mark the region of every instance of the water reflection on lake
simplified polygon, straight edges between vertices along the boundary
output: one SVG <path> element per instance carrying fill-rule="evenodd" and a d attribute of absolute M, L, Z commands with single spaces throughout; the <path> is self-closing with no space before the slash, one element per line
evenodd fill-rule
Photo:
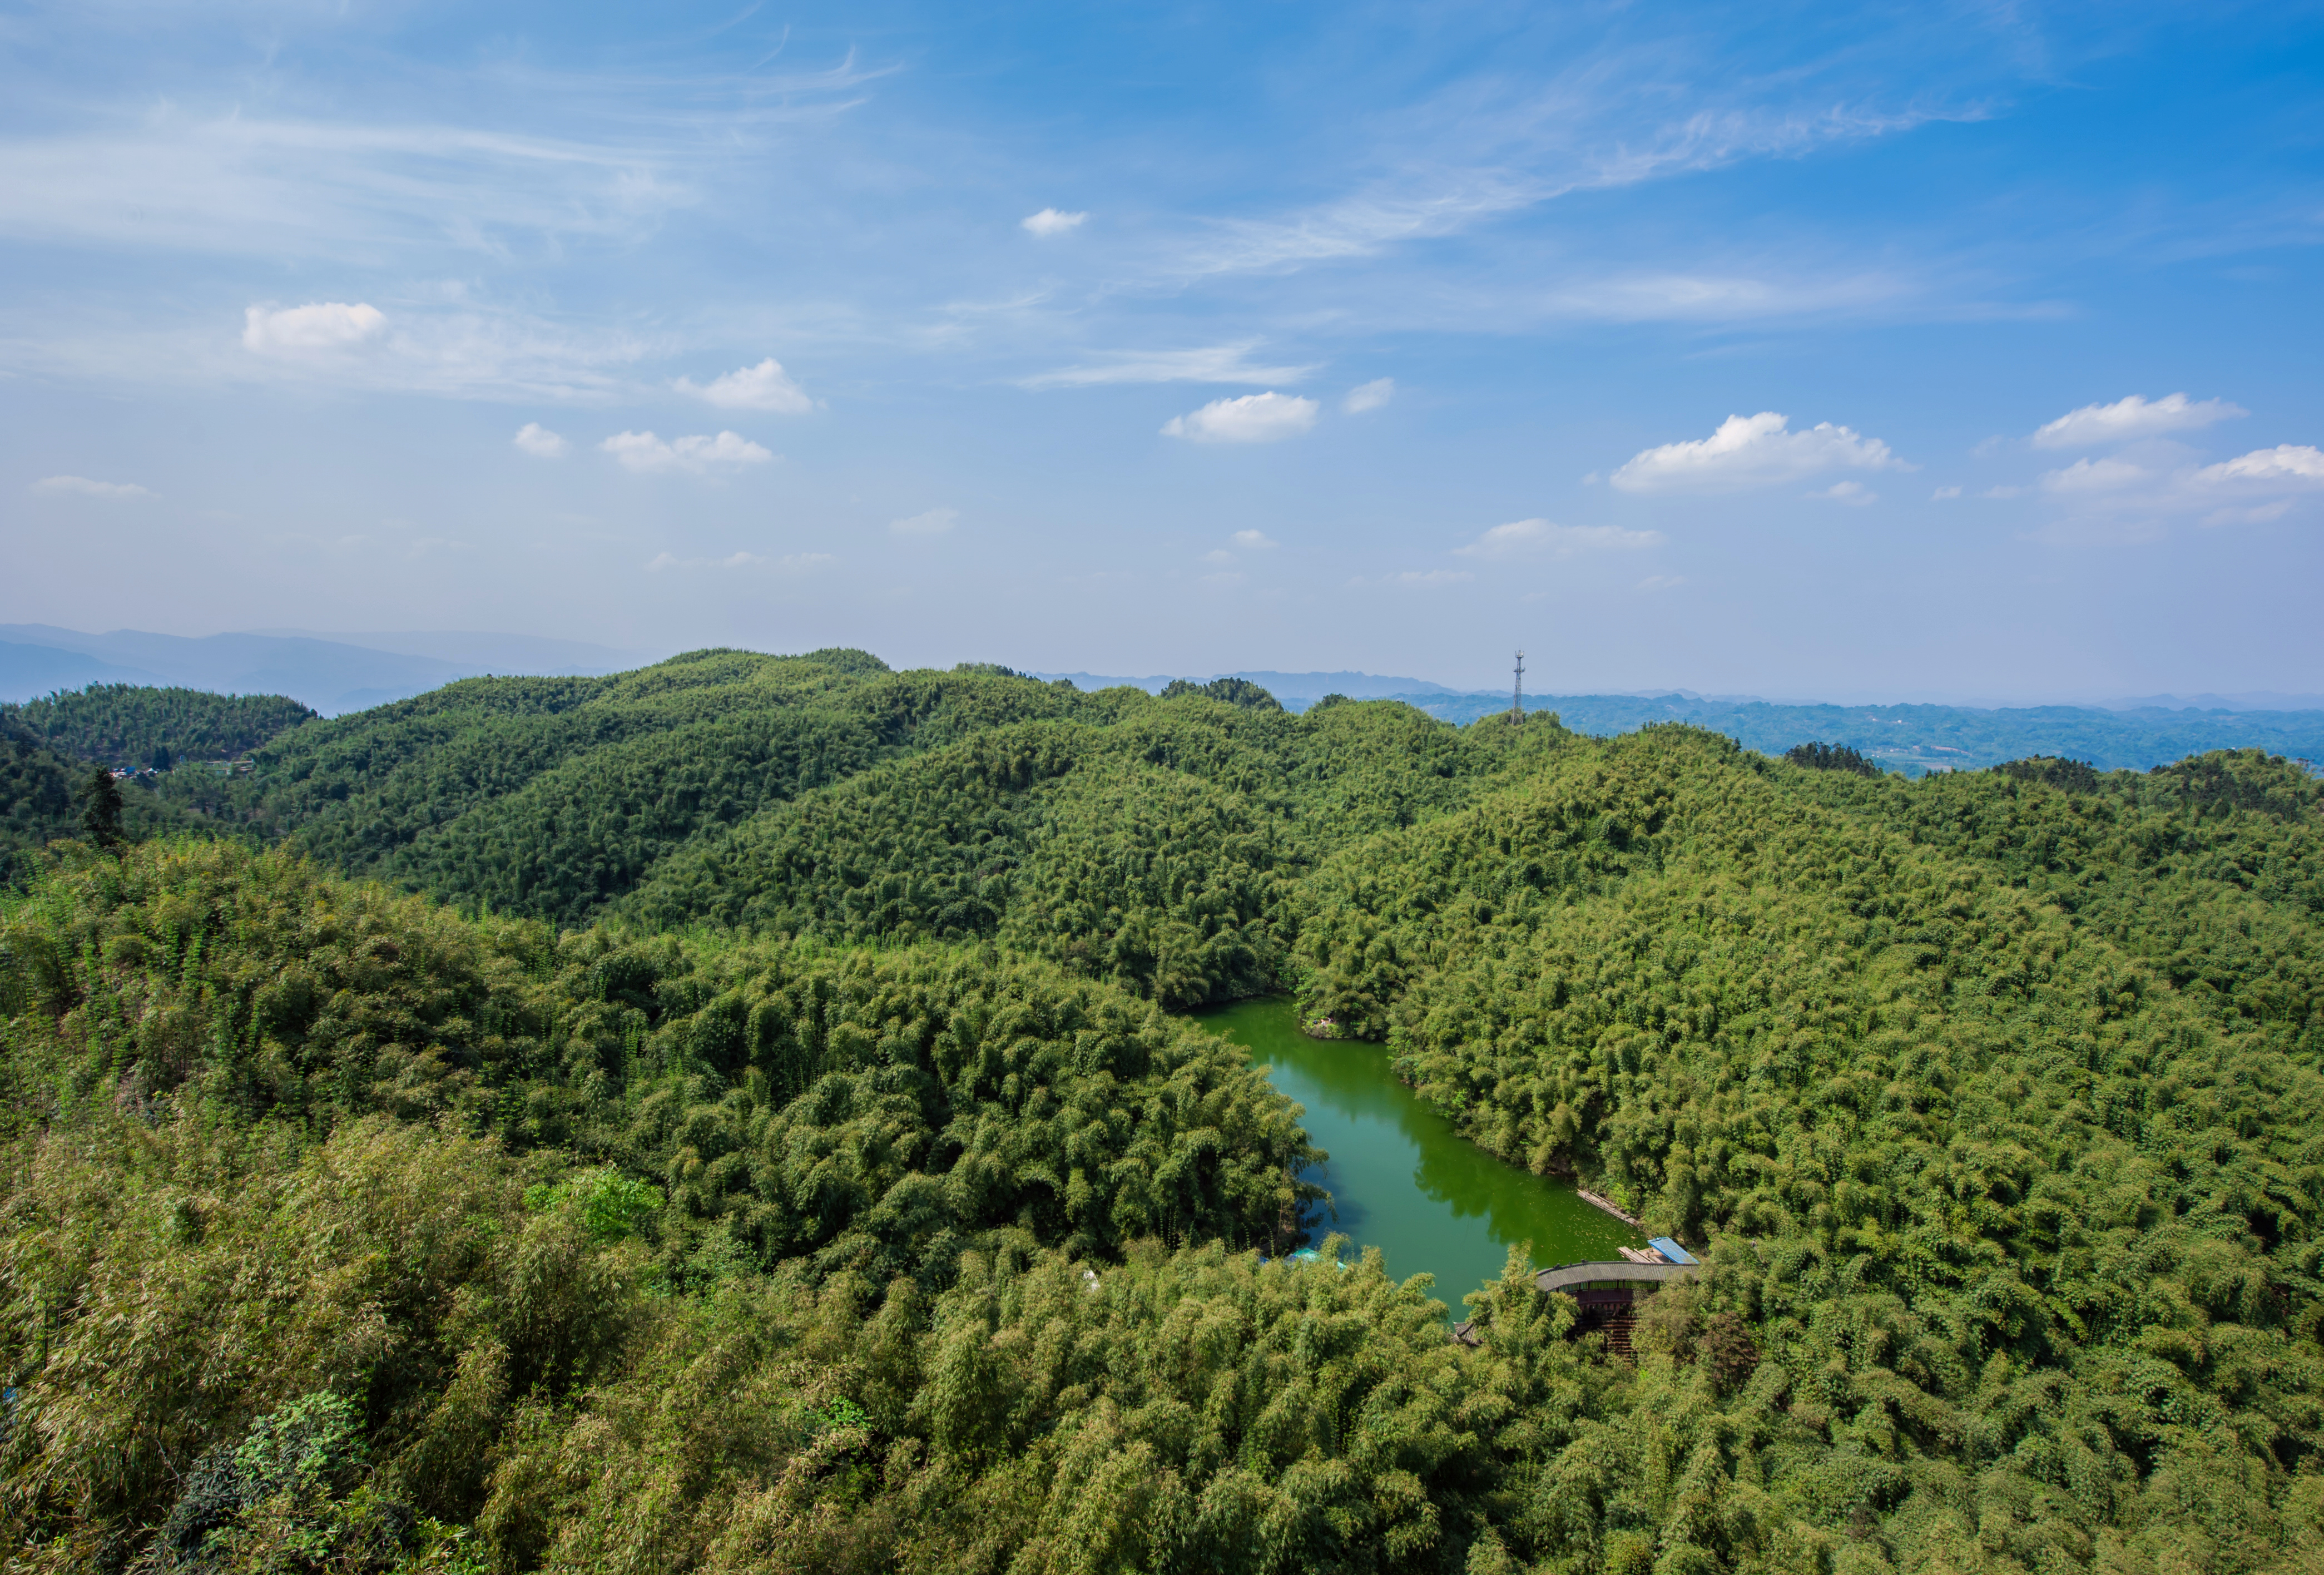
<path fill-rule="evenodd" d="M 1373 1044 L 1314 1041 L 1300 1032 L 1292 1002 L 1270 997 L 1196 1015 L 1197 1022 L 1250 1049 L 1278 1090 L 1307 1109 L 1303 1121 L 1314 1144 L 1332 1156 L 1305 1175 L 1334 1194 L 1332 1205 L 1310 1210 L 1311 1243 L 1334 1229 L 1382 1251 L 1391 1276 L 1434 1274 L 1435 1294 L 1460 1317 L 1462 1294 L 1500 1274 L 1509 1244 L 1530 1240 L 1536 1266 L 1618 1257 L 1617 1246 L 1644 1244 L 1639 1233 L 1580 1199 L 1572 1184 L 1508 1165 L 1458 1136 L 1447 1119 L 1429 1110 L 1393 1073 L 1387 1050 Z"/>

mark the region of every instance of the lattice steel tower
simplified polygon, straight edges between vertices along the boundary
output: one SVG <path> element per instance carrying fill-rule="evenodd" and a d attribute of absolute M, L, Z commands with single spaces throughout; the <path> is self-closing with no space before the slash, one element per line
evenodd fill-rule
<path fill-rule="evenodd" d="M 1524 652 L 1520 649 L 1516 652 L 1515 682 L 1511 719 L 1513 723 L 1521 723 L 1524 719 L 1522 702 L 1522 681 L 1524 671 Z"/>

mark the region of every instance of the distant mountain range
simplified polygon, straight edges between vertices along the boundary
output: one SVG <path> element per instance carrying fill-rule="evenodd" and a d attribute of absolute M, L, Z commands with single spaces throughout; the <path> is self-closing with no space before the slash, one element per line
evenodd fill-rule
<path fill-rule="evenodd" d="M 2099 702 L 2103 709 L 2120 711 L 2149 710 L 2303 711 L 2324 709 L 2324 695 L 2251 692 L 2230 695 L 2204 694 L 2190 696 L 2164 695 Z"/>
<path fill-rule="evenodd" d="M 2034 755 L 2065 756 L 2091 762 L 2102 769 L 2147 769 L 2213 750 L 2255 748 L 2297 759 L 2324 762 L 2324 708 L 2275 711 L 2147 707 L 2117 710 L 2093 706 L 1986 708 L 1939 705 L 1843 706 L 1690 696 L 1674 692 L 1658 695 L 1546 695 L 1527 698 L 1528 712 L 1555 712 L 1566 726 L 1598 736 L 1626 732 L 1656 722 L 1682 722 L 1727 734 L 1748 748 L 1775 755 L 1806 741 L 1849 745 L 1891 769 L 1915 776 L 1935 770 L 1978 769 Z M 1509 706 L 1508 695 L 1434 695 L 1417 693 L 1397 697 L 1444 720 L 1462 723 Z"/>
<path fill-rule="evenodd" d="M 1629 732 L 1655 722 L 1684 722 L 1727 734 L 1751 749 L 1775 755 L 1801 742 L 1820 741 L 1851 746 L 1891 769 L 1916 776 L 1936 770 L 1978 769 L 2033 755 L 2062 755 L 2090 761 L 2102 769 L 2145 769 L 2218 748 L 2255 748 L 2299 759 L 2324 761 L 2324 695 L 2284 694 L 2156 695 L 2082 706 L 1839 705 L 1672 690 L 1648 693 L 1527 695 L 1527 712 L 1555 712 L 1567 727 L 1600 736 Z M 1510 706 L 1509 691 L 1461 691 L 1423 680 L 1351 672 L 1303 673 L 1245 670 L 1228 675 L 1260 684 L 1292 711 L 1304 711 L 1327 694 L 1400 700 L 1446 721 L 1462 724 Z M 1041 678 L 1068 677 L 1084 689 L 1126 684 L 1156 692 L 1171 681 L 1169 676 L 1128 677 L 1043 673 Z"/>
<path fill-rule="evenodd" d="M 1126 676 L 1039 672 L 1028 675 L 1047 681 L 1067 678 L 1084 690 L 1127 685 L 1157 693 L 1178 676 L 1203 681 L 1230 676 L 1259 684 L 1296 711 L 1332 693 L 1352 698 L 1444 697 L 1481 704 L 1459 708 L 1474 715 L 1498 709 L 1509 699 L 1509 689 L 1462 690 L 1417 678 L 1349 671 L 1294 673 L 1268 670 L 1238 670 L 1229 674 Z M 2153 710 L 2324 712 L 2324 694 L 2247 692 L 2235 694 L 2163 695 L 2095 701 L 2072 708 L 2117 712 Z M 1689 689 L 1613 691 L 1595 698 L 1735 705 L 1762 705 L 1790 708 L 1816 708 L 1827 703 L 1803 699 L 1773 699 L 1755 695 L 1707 695 Z M 1945 709 L 1997 710 L 2025 709 L 1997 701 L 1989 704 L 1972 701 L 1946 705 Z"/>
<path fill-rule="evenodd" d="M 125 630 L 94 635 L 46 624 L 0 625 L 0 701 L 24 701 L 58 689 L 109 682 L 189 687 L 225 693 L 287 695 L 328 715 L 361 709 L 428 691 L 456 679 L 485 673 L 549 675 L 608 673 L 643 665 L 654 657 L 583 642 L 477 632 L 389 632 L 324 635 L 298 631 L 229 633 L 195 639 Z"/>
<path fill-rule="evenodd" d="M 2034 754 L 2070 755 L 2107 769 L 2151 767 L 2212 749 L 2255 747 L 2300 759 L 2324 760 L 2324 695 L 2281 693 L 2145 696 L 2082 706 L 1838 705 L 1674 691 L 1526 697 L 1528 711 L 1556 711 L 1568 727 L 1605 736 L 1664 720 L 1711 728 L 1771 755 L 1810 740 L 1852 746 L 1895 771 L 1976 769 Z M 23 701 L 55 690 L 106 682 L 176 686 L 227 693 L 286 695 L 330 715 L 382 705 L 477 674 L 604 674 L 644 665 L 659 656 L 577 641 L 484 632 L 429 631 L 332 633 L 285 629 L 191 638 L 129 631 L 94 634 L 40 624 L 0 625 L 0 701 Z M 1247 669 L 1227 674 L 1264 686 L 1293 711 L 1304 711 L 1326 695 L 1398 700 L 1461 724 L 1509 705 L 1508 691 L 1465 691 L 1413 677 L 1349 671 L 1307 672 Z M 1172 675 L 1112 676 L 1077 672 L 1029 674 L 1043 680 L 1067 678 L 1086 691 L 1123 684 L 1158 692 Z"/>

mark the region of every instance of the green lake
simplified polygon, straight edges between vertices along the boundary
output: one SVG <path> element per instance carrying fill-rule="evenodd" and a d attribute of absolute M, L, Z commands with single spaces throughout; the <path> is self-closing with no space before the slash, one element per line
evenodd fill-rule
<path fill-rule="evenodd" d="M 1304 1177 L 1331 1191 L 1333 1200 L 1308 1211 L 1309 1246 L 1333 1230 L 1383 1253 L 1388 1273 L 1398 1280 L 1424 1271 L 1435 1276 L 1434 1293 L 1460 1318 L 1462 1294 L 1500 1275 L 1509 1244 L 1529 1242 L 1536 1266 L 1618 1257 L 1617 1247 L 1644 1245 L 1640 1233 L 1583 1201 L 1571 1183 L 1538 1176 L 1501 1161 L 1463 1138 L 1394 1075 L 1387 1049 L 1370 1043 L 1316 1041 L 1301 1033 L 1293 1002 L 1268 997 L 1194 1015 L 1197 1022 L 1250 1050 L 1277 1089 L 1305 1108 L 1303 1123 L 1314 1144 L 1331 1156 Z"/>

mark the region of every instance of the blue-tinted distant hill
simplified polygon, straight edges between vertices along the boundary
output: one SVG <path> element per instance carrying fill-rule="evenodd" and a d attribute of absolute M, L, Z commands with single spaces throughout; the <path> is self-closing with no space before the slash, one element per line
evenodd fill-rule
<path fill-rule="evenodd" d="M 96 683 L 123 683 L 191 688 L 223 694 L 288 695 L 330 716 L 425 693 L 459 678 L 490 673 L 552 676 L 604 674 L 640 665 L 636 654 L 578 642 L 493 634 L 438 632 L 320 635 L 303 631 L 242 632 L 192 638 L 124 630 L 97 634 L 46 625 L 0 625 L 0 702 L 19 702 Z"/>
<path fill-rule="evenodd" d="M 1654 722 L 1682 721 L 1725 733 L 1748 748 L 1773 755 L 1811 741 L 1852 746 L 1890 769 L 1915 776 L 1932 770 L 1978 769 L 2031 755 L 2061 755 L 2089 761 L 2102 769 L 2146 769 L 2212 750 L 2254 748 L 2295 758 L 2324 761 L 2324 710 L 2280 711 L 2164 709 L 2156 705 L 2125 711 L 2065 705 L 1994 709 L 1925 705 L 1846 706 L 1714 699 L 1673 693 L 1661 695 L 1547 695 L 1527 698 L 1527 711 L 1555 712 L 1567 727 L 1600 737 L 1631 732 Z M 1414 693 L 1395 696 L 1434 715 L 1461 724 L 1508 707 L 1507 694 Z"/>
<path fill-rule="evenodd" d="M 2035 754 L 2070 756 L 2106 769 L 2147 769 L 2216 749 L 2257 748 L 2298 759 L 2324 761 L 2324 707 L 2258 709 L 2256 703 L 2309 701 L 2310 695 L 2157 696 L 2103 707 L 2062 705 L 2010 708 L 1919 705 L 1866 706 L 1783 703 L 1675 691 L 1658 695 L 1527 695 L 1527 712 L 1556 712 L 1566 727 L 1601 737 L 1628 732 L 1657 721 L 1683 721 L 1726 733 L 1750 749 L 1775 755 L 1808 741 L 1849 745 L 1904 774 L 1980 768 Z M 1394 698 L 1461 725 L 1509 707 L 1508 691 L 1464 692 L 1421 680 L 1353 672 L 1242 671 L 1188 677 L 1236 677 L 1261 685 L 1293 712 L 1303 712 L 1328 693 L 1357 699 Z M 1082 673 L 1039 673 L 1042 679 L 1068 678 L 1084 691 L 1124 684 L 1157 693 L 1173 676 L 1111 677 Z"/>
<path fill-rule="evenodd" d="M 139 667 L 107 660 L 84 651 L 64 649 L 47 644 L 0 640 L 0 703 L 20 702 L 58 690 L 77 689 L 97 682 L 165 686 L 166 677 Z M 22 633 L 22 628 L 6 632 Z"/>

